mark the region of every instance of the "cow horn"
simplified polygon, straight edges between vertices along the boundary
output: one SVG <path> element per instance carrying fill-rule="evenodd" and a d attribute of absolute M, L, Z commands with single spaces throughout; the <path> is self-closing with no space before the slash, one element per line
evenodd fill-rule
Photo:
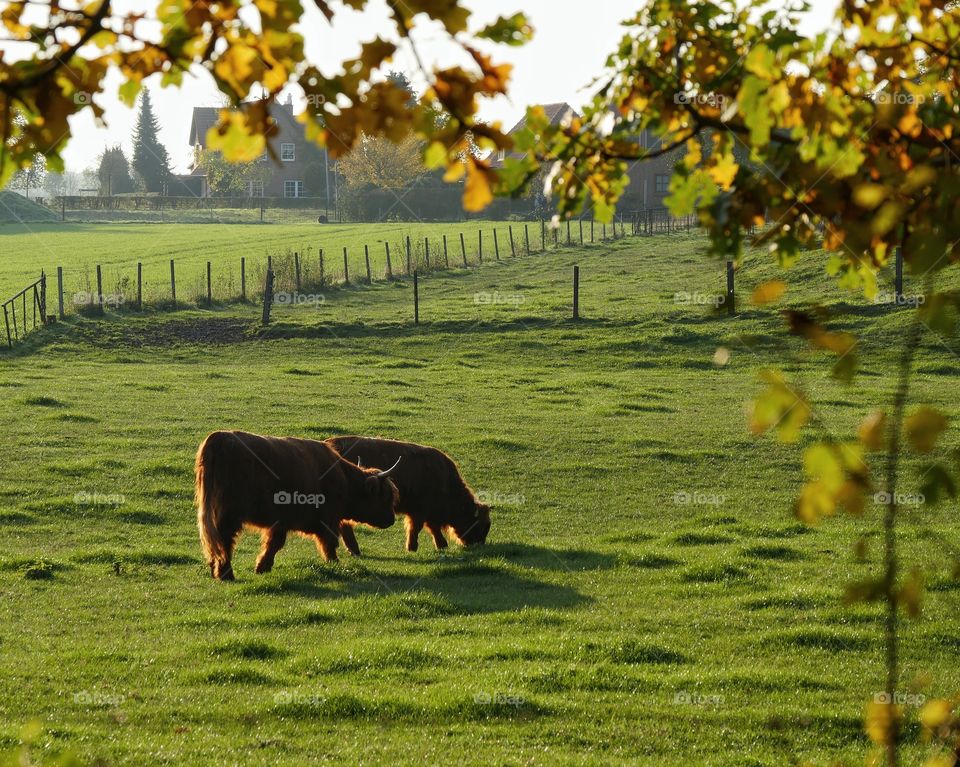
<path fill-rule="evenodd" d="M 399 464 L 401 460 L 402 456 L 397 459 L 397 460 L 393 466 L 389 469 L 384 471 L 380 471 L 376 476 L 381 477 L 386 477 L 390 475 L 396 468 Z"/>
<path fill-rule="evenodd" d="M 362 468 L 362 460 L 358 455 L 357 464 L 359 468 Z"/>

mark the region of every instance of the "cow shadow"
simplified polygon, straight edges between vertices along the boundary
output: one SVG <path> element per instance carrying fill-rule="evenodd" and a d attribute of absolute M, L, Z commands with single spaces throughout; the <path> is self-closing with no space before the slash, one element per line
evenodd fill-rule
<path fill-rule="evenodd" d="M 279 562 L 275 571 L 265 576 L 248 575 L 238 570 L 241 589 L 246 593 L 276 597 L 293 596 L 314 600 L 339 600 L 383 597 L 386 602 L 385 609 L 395 617 L 435 617 L 506 612 L 529 608 L 568 610 L 594 601 L 570 585 L 553 579 L 515 573 L 490 560 L 494 547 L 488 546 L 483 557 L 459 556 L 433 560 L 416 560 L 414 573 L 398 573 L 393 566 L 394 558 L 362 557 L 335 565 L 299 560 L 284 565 Z M 542 552 L 539 556 L 545 563 L 550 555 Z"/>
<path fill-rule="evenodd" d="M 487 544 L 481 549 L 475 549 L 484 556 L 501 558 L 513 564 L 532 569 L 562 572 L 605 570 L 617 567 L 617 559 L 615 555 L 583 549 L 553 548 L 535 544 L 505 542 Z"/>

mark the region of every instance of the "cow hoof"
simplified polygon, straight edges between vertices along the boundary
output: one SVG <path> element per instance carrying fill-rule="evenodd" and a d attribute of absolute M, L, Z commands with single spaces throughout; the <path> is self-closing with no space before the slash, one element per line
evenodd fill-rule
<path fill-rule="evenodd" d="M 270 572 L 272 569 L 272 563 L 266 562 L 258 562 L 255 567 L 255 574 L 262 574 Z"/>
<path fill-rule="evenodd" d="M 232 567 L 228 567 L 220 571 L 217 575 L 218 580 L 223 581 L 234 581 L 235 577 L 233 572 Z"/>

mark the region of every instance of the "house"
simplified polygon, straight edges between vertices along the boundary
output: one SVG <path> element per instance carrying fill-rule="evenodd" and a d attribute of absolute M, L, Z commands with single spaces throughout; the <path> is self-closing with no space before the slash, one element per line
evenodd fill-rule
<path fill-rule="evenodd" d="M 663 200 L 668 194 L 674 165 L 684 153 L 684 149 L 676 149 L 662 156 L 646 160 L 635 161 L 629 164 L 628 173 L 630 180 L 622 199 L 621 206 L 633 209 L 665 208 Z M 569 116 L 580 116 L 568 103 L 562 102 L 542 105 L 550 124 L 555 126 L 559 125 Z M 655 150 L 660 144 L 660 139 L 650 131 L 644 129 L 638 138 L 640 145 L 646 149 Z M 505 159 L 522 157 L 522 153 L 501 151 L 490 161 L 493 168 L 503 167 Z M 526 128 L 526 115 L 510 130 L 510 135 L 514 135 Z"/>
<path fill-rule="evenodd" d="M 273 161 L 265 154 L 260 160 L 268 170 L 263 180 L 246 181 L 245 197 L 276 197 L 291 198 L 327 196 L 326 164 L 327 153 L 306 139 L 304 126 L 294 116 L 292 99 L 288 98 L 287 103 L 274 103 L 269 110 L 278 130 L 268 140 L 279 160 Z M 217 124 L 221 107 L 194 107 L 190 128 L 189 140 L 196 154 L 206 149 L 206 136 L 209 129 Z M 189 175 L 201 179 L 199 188 L 201 197 L 213 194 L 206 181 L 206 171 L 195 164 Z"/>

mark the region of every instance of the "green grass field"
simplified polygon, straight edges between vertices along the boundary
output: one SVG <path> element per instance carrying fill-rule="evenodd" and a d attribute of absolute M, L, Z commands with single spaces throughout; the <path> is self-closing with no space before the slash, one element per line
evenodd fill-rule
<path fill-rule="evenodd" d="M 582 251 L 570 249 L 426 276 L 421 283 L 421 326 L 412 325 L 412 288 L 407 280 L 330 290 L 320 305 L 277 307 L 273 326 L 261 332 L 256 307 L 233 303 L 208 310 L 70 318 L 0 357 L 0 525 L 6 542 L 0 558 L 0 752 L 14 747 L 24 722 L 41 722 L 40 756 L 73 750 L 86 764 L 293 765 L 311 764 L 612 765 L 781 765 L 802 762 L 861 764 L 868 747 L 862 724 L 863 706 L 883 685 L 880 609 L 841 604 L 843 584 L 878 570 L 879 506 L 808 529 L 790 511 L 801 480 L 800 449 L 747 435 L 744 407 L 758 389 L 756 370 L 781 363 L 802 380 L 839 436 L 849 435 L 866 411 L 887 402 L 908 311 L 870 305 L 837 289 L 812 255 L 799 265 L 785 303 L 819 300 L 834 307 L 836 326 L 859 333 L 861 373 L 851 386 L 828 377 L 829 360 L 784 334 L 777 305 L 719 317 L 706 306 L 723 288 L 723 271 L 700 254 L 700 238 L 677 236 L 627 240 Z M 267 576 L 252 574 L 258 538 L 241 538 L 234 585 L 213 582 L 201 560 L 192 505 L 192 463 L 199 440 L 219 427 L 318 437 L 358 432 L 426 442 L 452 453 L 470 484 L 495 500 L 489 545 L 439 556 L 422 536 L 418 554 L 403 553 L 401 526 L 359 535 L 365 557 L 324 565 L 310 541 L 292 538 Z M 198 266 L 214 250 L 223 259 L 320 242 L 333 228 L 279 233 L 268 243 L 255 226 L 242 244 L 205 226 L 115 228 L 5 235 L 1 285 L 12 288 L 26 271 L 58 264 L 179 258 Z M 928 697 L 960 690 L 958 582 L 950 579 L 940 539 L 957 540 L 956 504 L 906 512 L 900 537 L 903 561 L 924 567 L 928 588 L 922 619 L 904 624 L 904 681 L 929 671 Z M 916 397 L 957 417 L 955 342 L 927 334 L 918 364 Z M 765 258 L 752 255 L 737 276 L 742 295 L 777 271 Z M 582 269 L 581 322 L 569 321 L 572 264 Z M 906 730 L 910 762 L 919 762 L 919 728 Z M 909 460 L 904 489 L 915 490 L 919 462 Z M 33 235 L 48 243 L 34 256 L 24 250 Z M 712 361 L 721 344 L 732 354 L 723 368 Z M 863 561 L 851 549 L 862 533 L 868 543 Z"/>
<path fill-rule="evenodd" d="M 426 239 L 430 240 L 430 268 L 462 265 L 464 250 L 469 264 L 479 263 L 482 231 L 483 260 L 495 260 L 497 244 L 502 258 L 510 257 L 510 225 L 503 222 L 472 221 L 460 223 L 314 224 L 262 225 L 224 224 L 0 224 L 0 243 L 4 256 L 0 261 L 0 293 L 4 300 L 38 278 L 42 269 L 50 276 L 50 296 L 55 296 L 57 267 L 63 267 L 65 302 L 69 313 L 74 294 L 96 291 L 96 266 L 101 264 L 104 295 L 121 297 L 128 306 L 135 300 L 137 263 L 143 263 L 144 300 L 150 304 L 170 301 L 170 260 L 175 260 L 178 301 L 193 304 L 206 297 L 206 263 L 210 260 L 214 299 L 233 300 L 241 295 L 241 257 L 246 259 L 249 297 L 262 292 L 268 256 L 272 256 L 279 289 L 294 289 L 293 252 L 300 253 L 302 285 L 318 287 L 320 272 L 320 248 L 324 251 L 325 282 L 340 283 L 344 278 L 343 248 L 347 248 L 348 275 L 353 282 L 366 279 L 365 245 L 369 250 L 372 279 L 383 279 L 387 271 L 386 245 L 390 246 L 392 272 L 403 273 L 406 267 L 406 237 L 411 239 L 411 265 L 426 270 Z M 526 250 L 524 222 L 513 223 L 515 252 L 521 256 Z M 540 222 L 528 223 L 531 250 L 539 251 L 542 246 Z M 597 224 L 594 235 L 597 241 L 602 239 L 602 228 Z M 584 237 L 589 243 L 590 223 L 585 223 Z M 447 236 L 447 259 L 443 250 L 443 236 Z M 570 233 L 579 242 L 579 226 Z"/>

